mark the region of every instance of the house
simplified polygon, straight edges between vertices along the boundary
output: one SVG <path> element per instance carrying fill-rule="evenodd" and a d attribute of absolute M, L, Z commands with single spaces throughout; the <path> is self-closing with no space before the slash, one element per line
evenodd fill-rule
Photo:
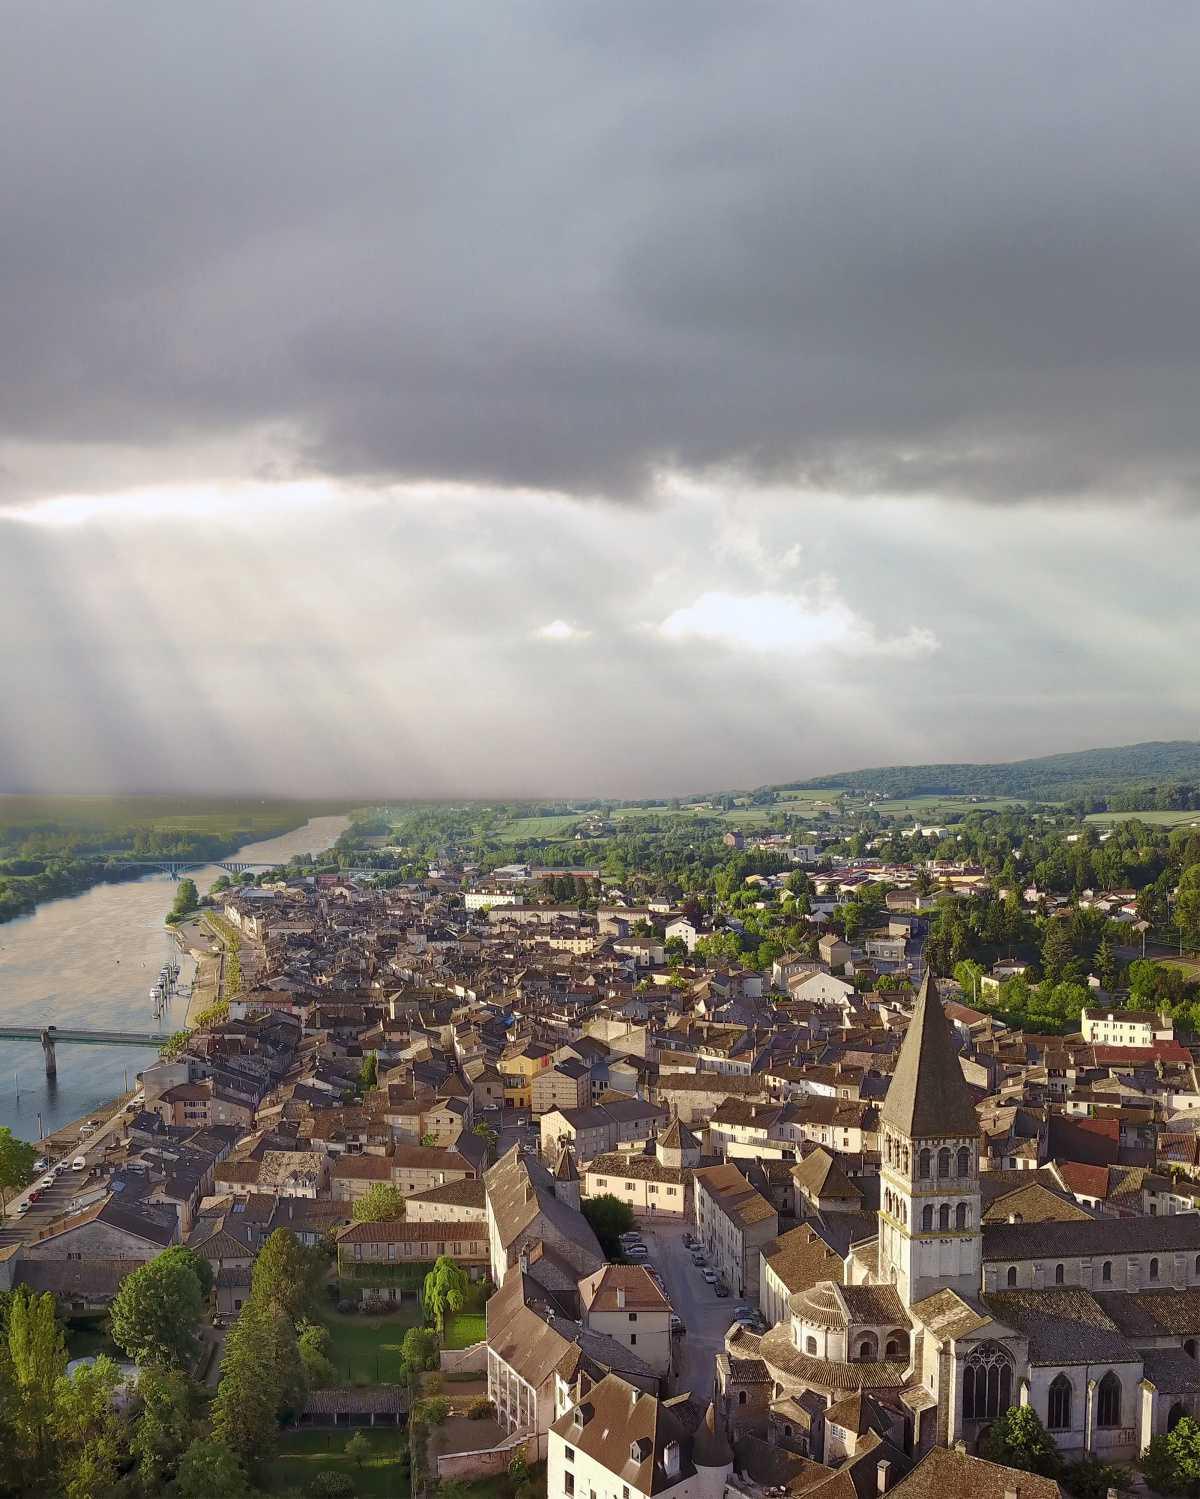
<path fill-rule="evenodd" d="M 380 1297 L 395 1301 L 407 1290 L 417 1295 L 424 1276 L 442 1254 L 451 1257 L 475 1280 L 486 1275 L 488 1268 L 488 1243 L 486 1223 L 462 1221 L 433 1222 L 408 1220 L 354 1223 L 336 1233 L 338 1273 L 344 1287 L 359 1291 L 363 1298 Z"/>
<path fill-rule="evenodd" d="M 714 1268 L 735 1294 L 758 1300 L 760 1253 L 763 1246 L 778 1235 L 778 1215 L 774 1206 L 758 1193 L 735 1166 L 727 1164 L 697 1169 L 693 1175 L 695 1220 L 700 1238 L 706 1247 Z"/>
<path fill-rule="evenodd" d="M 665 1376 L 671 1369 L 671 1305 L 660 1286 L 644 1267 L 633 1265 L 608 1265 L 579 1281 L 582 1322 L 588 1329 L 606 1334 L 632 1350 L 657 1373 Z"/>
<path fill-rule="evenodd" d="M 519 1263 L 524 1249 L 538 1242 L 547 1247 L 579 1276 L 591 1273 L 606 1261 L 595 1234 L 580 1211 L 557 1194 L 555 1180 L 541 1161 L 523 1154 L 515 1146 L 484 1174 L 490 1267 L 493 1281 L 499 1287 Z"/>
<path fill-rule="evenodd" d="M 851 959 L 852 953 L 850 945 L 838 933 L 828 932 L 819 939 L 818 950 L 822 961 L 834 972 L 842 970 Z"/>

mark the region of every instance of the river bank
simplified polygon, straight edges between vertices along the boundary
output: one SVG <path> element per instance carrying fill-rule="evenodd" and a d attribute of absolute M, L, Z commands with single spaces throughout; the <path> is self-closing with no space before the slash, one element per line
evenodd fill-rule
<path fill-rule="evenodd" d="M 216 996 L 217 975 L 208 964 L 202 977 L 197 965 L 209 943 L 181 943 L 164 921 L 177 887 L 165 874 L 151 873 L 130 882 L 96 885 L 79 896 L 46 902 L 34 914 L 0 926 L 0 1017 L 14 1025 L 96 1029 L 177 1031 Z M 147 1047 L 59 1044 L 57 1079 L 46 1080 L 39 1045 L 5 1039 L 0 1042 L 0 1122 L 25 1139 L 63 1128 L 123 1093 L 126 1070 L 131 1084 L 155 1054 Z M 350 823 L 345 816 L 317 817 L 283 837 L 246 845 L 233 856 L 238 862 L 287 863 L 294 854 L 316 854 L 332 846 Z M 150 992 L 165 961 L 181 954 L 183 983 L 200 981 L 200 994 L 174 1000 L 156 1024 Z M 212 865 L 193 873 L 199 889 L 205 892 L 223 871 Z"/>

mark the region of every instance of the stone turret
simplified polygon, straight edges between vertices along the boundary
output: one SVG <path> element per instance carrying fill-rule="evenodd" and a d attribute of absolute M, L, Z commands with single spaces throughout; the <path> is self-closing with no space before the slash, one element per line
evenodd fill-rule
<path fill-rule="evenodd" d="M 701 1158 L 701 1146 L 695 1135 L 675 1116 L 657 1138 L 655 1150 L 658 1163 L 664 1167 L 689 1168 L 698 1166 Z"/>
<path fill-rule="evenodd" d="M 727 1481 L 732 1475 L 734 1454 L 728 1440 L 718 1427 L 714 1405 L 710 1401 L 704 1420 L 693 1435 L 692 1457 L 698 1483 L 706 1499 L 720 1499 Z"/>
<path fill-rule="evenodd" d="M 556 1197 L 576 1210 L 580 1210 L 580 1179 L 570 1147 L 564 1143 L 560 1151 L 554 1174 L 554 1191 Z"/>

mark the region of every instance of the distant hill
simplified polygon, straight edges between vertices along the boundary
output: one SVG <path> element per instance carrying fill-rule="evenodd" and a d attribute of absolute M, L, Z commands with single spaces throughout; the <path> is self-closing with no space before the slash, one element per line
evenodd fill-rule
<path fill-rule="evenodd" d="M 868 791 L 893 800 L 931 794 L 990 797 L 1006 796 L 1046 800 L 1060 800 L 1097 791 L 1110 792 L 1133 786 L 1147 786 L 1183 782 L 1200 783 L 1200 741 L 1166 741 L 1078 751 L 1003 763 L 960 763 L 881 767 L 821 776 L 776 788 L 794 790 L 825 789 Z"/>

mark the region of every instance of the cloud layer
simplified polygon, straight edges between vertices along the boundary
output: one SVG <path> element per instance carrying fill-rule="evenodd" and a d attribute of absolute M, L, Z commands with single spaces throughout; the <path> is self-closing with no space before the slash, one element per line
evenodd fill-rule
<path fill-rule="evenodd" d="M 467 0 L 331 5 L 285 0 L 166 8 L 69 0 L 10 10 L 0 80 L 0 184 L 6 213 L 0 305 L 0 494 L 10 502 L 73 490 L 199 479 L 328 475 L 385 483 L 414 477 L 640 498 L 663 469 L 783 479 L 803 492 L 935 494 L 966 500 L 1194 498 L 1200 465 L 1197 301 L 1200 159 L 1193 146 L 1200 12 L 1195 6 L 914 3 L 806 4 L 533 0 L 513 8 Z"/>

